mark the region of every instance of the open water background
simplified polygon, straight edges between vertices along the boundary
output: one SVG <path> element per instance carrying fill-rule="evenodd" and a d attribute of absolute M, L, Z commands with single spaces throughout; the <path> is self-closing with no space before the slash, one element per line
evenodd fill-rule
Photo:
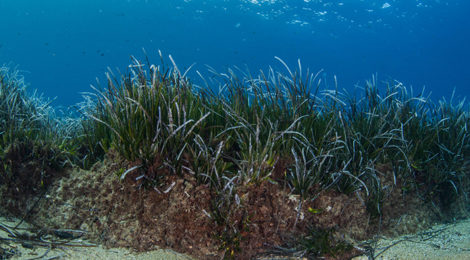
<path fill-rule="evenodd" d="M 377 72 L 379 80 L 396 79 L 417 90 L 425 86 L 427 91 L 432 91 L 432 98 L 436 100 L 443 96 L 449 97 L 455 88 L 457 96 L 464 97 L 470 95 L 470 0 L 348 0 L 338 1 L 314 0 L 87 0 L 0 0 L 0 64 L 16 66 L 24 72 L 26 82 L 30 83 L 30 89 L 36 89 L 48 97 L 57 97 L 53 104 L 68 106 L 81 101 L 81 92 L 91 91 L 90 84 L 96 85 L 96 78 L 103 80 L 107 67 L 125 71 L 132 55 L 143 59 L 143 47 L 153 63 L 159 63 L 158 48 L 166 55 L 171 54 L 181 70 L 196 62 L 193 72 L 197 70 L 208 76 L 206 64 L 222 72 L 228 67 L 237 66 L 250 69 L 254 74 L 260 69 L 266 69 L 270 66 L 283 69 L 273 56 L 278 56 L 294 68 L 299 58 L 304 68 L 308 67 L 315 72 L 323 68 L 326 79 L 337 75 L 340 88 L 352 89 L 355 84 L 361 84 Z"/>

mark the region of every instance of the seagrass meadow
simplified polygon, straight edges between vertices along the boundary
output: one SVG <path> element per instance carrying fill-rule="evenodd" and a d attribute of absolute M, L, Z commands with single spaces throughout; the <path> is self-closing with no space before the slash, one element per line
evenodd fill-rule
<path fill-rule="evenodd" d="M 109 247 L 127 247 L 141 252 L 163 246 L 202 259 L 238 258 L 247 259 L 273 255 L 314 258 L 347 259 L 357 255 L 376 256 L 372 240 L 379 235 L 395 235 L 419 230 L 437 221 L 447 221 L 468 216 L 470 138 L 468 128 L 470 122 L 469 105 L 465 100 L 433 100 L 425 91 L 415 92 L 398 81 L 379 81 L 375 76 L 351 92 L 341 90 L 337 84 L 329 84 L 317 73 L 304 69 L 299 61 L 294 70 L 277 57 L 284 71 L 270 69 L 257 75 L 238 69 L 230 69 L 222 73 L 210 70 L 211 77 L 201 77 L 204 84 L 194 85 L 185 71 L 180 71 L 170 56 L 171 65 L 143 63 L 135 59 L 127 72 L 121 74 L 107 73 L 107 82 L 96 86 L 79 104 L 63 111 L 53 107 L 50 100 L 27 91 L 22 77 L 17 70 L 5 66 L 0 69 L 0 172 L 1 213 L 16 216 L 33 224 L 38 230 L 57 229 L 82 230 L 90 239 Z"/>

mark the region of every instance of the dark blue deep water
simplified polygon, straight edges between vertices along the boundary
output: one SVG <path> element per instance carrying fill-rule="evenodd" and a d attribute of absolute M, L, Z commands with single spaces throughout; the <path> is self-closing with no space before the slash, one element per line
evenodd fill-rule
<path fill-rule="evenodd" d="M 247 67 L 253 72 L 273 66 L 282 67 L 273 57 L 277 55 L 294 68 L 299 57 L 304 67 L 308 67 L 313 71 L 324 69 L 327 77 L 337 75 L 340 88 L 350 88 L 363 82 L 375 73 L 383 80 L 393 78 L 419 89 L 425 86 L 435 99 L 451 95 L 453 88 L 460 97 L 470 95 L 470 0 L 344 0 L 340 1 L 318 0 L 58 0 L 0 0 L 0 64 L 15 66 L 22 70 L 31 89 L 37 89 L 49 97 L 57 97 L 56 105 L 72 105 L 82 100 L 80 92 L 91 91 L 90 84 L 96 84 L 96 78 L 103 79 L 107 67 L 124 70 L 131 61 L 129 56 L 144 57 L 142 49 L 146 50 L 152 62 L 159 63 L 157 51 L 161 50 L 166 55 L 171 54 L 181 69 L 196 62 L 195 70 L 206 71 L 206 64 L 220 71 L 232 66 Z"/>

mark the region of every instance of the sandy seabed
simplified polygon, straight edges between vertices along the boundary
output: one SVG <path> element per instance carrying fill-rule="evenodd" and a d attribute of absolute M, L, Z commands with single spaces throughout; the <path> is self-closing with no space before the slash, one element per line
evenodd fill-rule
<path fill-rule="evenodd" d="M 158 260 L 162 259 L 175 260 L 183 260 L 194 259 L 186 255 L 178 253 L 168 249 L 160 249 L 147 252 L 139 253 L 123 248 L 115 248 L 107 249 L 100 245 L 95 245 L 87 240 L 76 239 L 69 242 L 75 246 L 62 246 L 54 248 L 49 248 L 40 246 L 28 247 L 23 246 L 20 242 L 16 242 L 5 240 L 2 246 L 3 249 L 7 249 L 15 254 L 9 259 L 39 259 L 43 260 L 50 259 L 69 259 L 73 260 L 78 259 L 82 260 L 85 259 L 127 259 Z M 5 226 L 11 227 L 15 226 L 20 220 L 16 219 L 0 217 L 0 223 Z M 6 231 L 0 229 L 0 239 L 6 239 L 11 238 Z M 27 223 L 23 223 L 19 226 L 19 230 L 25 230 L 31 228 Z"/>
<path fill-rule="evenodd" d="M 22 255 L 11 259 L 69 259 L 73 260 L 78 259 L 82 260 L 83 259 L 124 259 L 161 260 L 167 259 L 170 260 L 193 259 L 189 257 L 182 255 L 170 250 L 162 250 L 164 249 L 143 253 L 134 253 L 128 250 L 119 248 L 120 249 L 105 249 L 100 246 L 92 248 L 81 248 L 79 249 L 75 248 L 59 249 L 61 250 L 55 249 L 51 250 L 45 257 L 37 258 L 45 253 L 46 249 L 41 248 L 33 251 L 26 252 L 22 252 Z"/>
<path fill-rule="evenodd" d="M 470 259 L 470 219 L 466 219 L 447 224 L 443 224 L 435 225 L 431 228 L 415 234 L 405 235 L 393 238 L 382 238 L 377 241 L 375 253 L 377 260 L 399 260 L 403 259 L 424 260 L 461 260 Z M 366 256 L 353 258 L 353 260 L 368 260 Z"/>
<path fill-rule="evenodd" d="M 448 224 L 442 224 L 436 225 L 429 229 L 415 234 L 405 235 L 393 238 L 388 238 L 384 237 L 380 239 L 374 244 L 376 259 L 387 260 L 403 259 L 450 260 L 470 259 L 470 219 L 467 219 Z M 121 248 L 115 248 L 107 249 L 99 245 L 88 247 L 73 247 L 63 246 L 56 248 L 50 248 L 40 247 L 28 248 L 16 242 L 10 242 L 8 247 L 16 252 L 16 255 L 10 259 L 144 259 L 166 259 L 173 260 L 194 259 L 189 256 L 166 249 L 160 249 L 141 253 L 137 253 L 127 249 Z M 18 219 L 4 218 L 0 218 L 1 225 L 13 226 L 19 221 Z M 85 240 L 76 239 L 72 241 L 75 245 L 91 245 L 91 243 Z M 0 238 L 8 238 L 8 233 L 0 229 Z M 359 256 L 352 259 L 355 260 L 368 260 L 367 256 Z M 27 229 L 29 227 L 27 223 L 24 223 L 19 227 Z"/>

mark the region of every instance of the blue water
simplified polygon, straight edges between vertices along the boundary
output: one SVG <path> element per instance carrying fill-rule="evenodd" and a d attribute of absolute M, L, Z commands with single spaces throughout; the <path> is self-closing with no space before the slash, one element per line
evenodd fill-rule
<path fill-rule="evenodd" d="M 313 71 L 324 69 L 326 77 L 338 76 L 339 88 L 351 88 L 357 83 L 361 84 L 373 74 L 377 73 L 379 80 L 396 79 L 418 90 L 425 86 L 435 99 L 450 95 L 454 88 L 459 96 L 469 96 L 470 90 L 470 1 L 466 0 L 349 0 L 337 1 L 315 0 L 168 0 L 0 0 L 0 64 L 18 65 L 32 89 L 37 89 L 49 97 L 57 97 L 55 105 L 72 105 L 82 100 L 80 92 L 91 91 L 90 84 L 96 85 L 96 77 L 103 81 L 106 68 L 125 70 L 130 61 L 130 56 L 144 57 L 142 49 L 146 50 L 152 62 L 159 63 L 157 51 L 161 50 L 166 55 L 171 54 L 181 69 L 197 63 L 193 70 L 206 71 L 205 63 L 220 71 L 233 66 L 247 67 L 253 72 L 273 66 L 282 68 L 273 56 L 279 56 L 294 68 L 298 59 Z"/>

